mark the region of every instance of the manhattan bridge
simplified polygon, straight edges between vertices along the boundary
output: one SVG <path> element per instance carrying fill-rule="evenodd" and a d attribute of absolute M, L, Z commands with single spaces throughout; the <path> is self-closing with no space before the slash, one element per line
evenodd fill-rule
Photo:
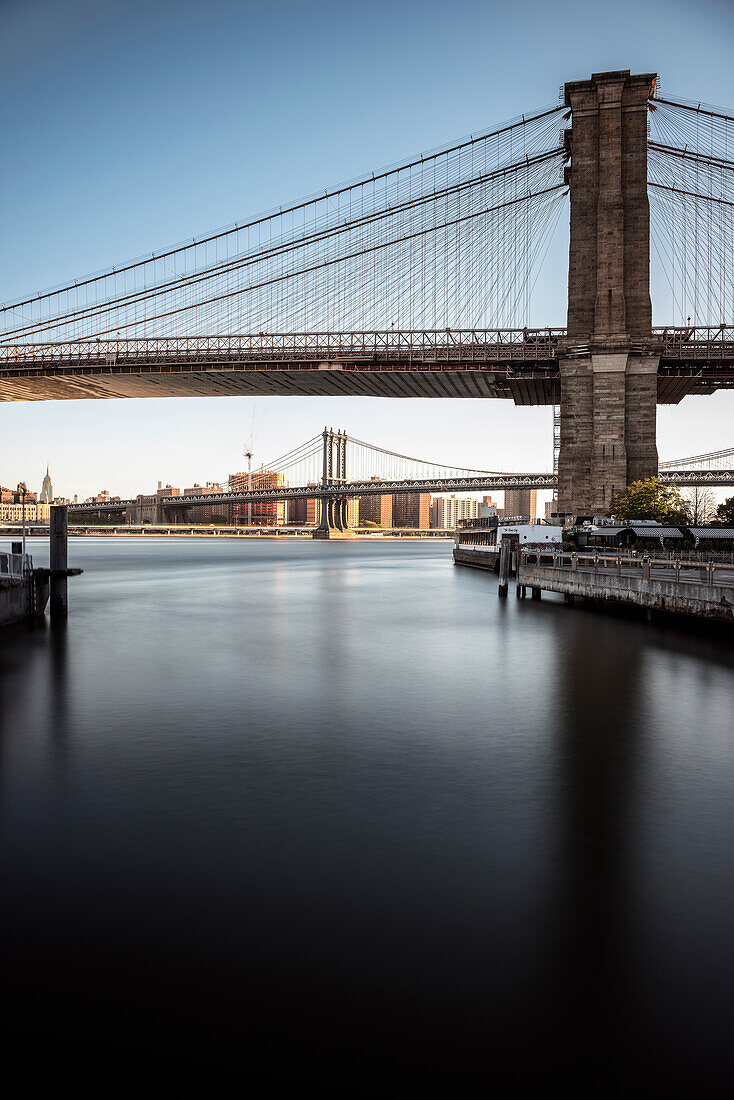
<path fill-rule="evenodd" d="M 621 70 L 566 84 L 559 100 L 497 127 L 358 180 L 86 277 L 2 305 L 0 309 L 0 401 L 234 395 L 356 395 L 394 397 L 491 398 L 558 407 L 559 442 L 556 474 L 513 475 L 440 468 L 395 453 L 378 491 L 357 461 L 347 468 L 348 435 L 329 431 L 290 453 L 319 463 L 318 489 L 292 480 L 276 492 L 322 497 L 322 523 L 339 526 L 349 492 L 528 486 L 557 489 L 559 511 L 600 515 L 627 483 L 656 473 L 682 484 L 732 484 L 730 451 L 659 465 L 656 442 L 656 406 L 734 386 L 734 115 L 714 106 L 661 95 L 656 76 Z M 560 219 L 570 220 L 566 327 L 529 327 L 533 290 Z M 653 326 L 650 275 L 651 247 L 666 282 L 667 324 Z M 253 483 L 238 499 L 277 495 Z"/>

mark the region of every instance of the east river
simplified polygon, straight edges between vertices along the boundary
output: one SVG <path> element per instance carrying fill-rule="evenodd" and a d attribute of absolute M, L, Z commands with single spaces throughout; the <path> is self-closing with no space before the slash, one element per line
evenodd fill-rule
<path fill-rule="evenodd" d="M 216 1080 L 231 1070 L 259 1095 L 312 1085 L 331 1095 L 470 1094 L 555 1083 L 588 1096 L 674 1081 L 711 1096 L 728 1088 L 734 1019 L 734 674 L 730 640 L 566 607 L 558 599 L 498 601 L 495 577 L 451 564 L 451 543 L 186 540 L 71 540 L 69 562 L 85 572 L 70 582 L 70 616 L 66 630 L 12 628 L 0 634 L 1 962 L 7 1060 L 22 1041 L 37 1051 L 30 1068 L 60 1080 L 96 1080 L 100 1094 L 123 1073 L 160 1072 L 165 1080 Z M 48 548 L 41 540 L 30 548 L 42 565 Z"/>

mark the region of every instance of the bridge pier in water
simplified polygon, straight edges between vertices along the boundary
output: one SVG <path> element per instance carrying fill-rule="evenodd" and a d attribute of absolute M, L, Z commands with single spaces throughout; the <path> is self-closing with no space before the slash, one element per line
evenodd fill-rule
<path fill-rule="evenodd" d="M 592 75 L 590 80 L 565 84 L 565 100 L 572 113 L 572 128 L 566 131 L 566 147 L 572 158 L 567 173 L 571 199 L 567 334 L 559 360 L 560 386 L 560 446 L 558 466 L 558 505 L 561 512 L 596 515 L 608 513 L 613 496 L 633 481 L 658 474 L 656 435 L 657 374 L 660 351 L 653 338 L 649 274 L 649 206 L 647 190 L 647 99 L 655 92 L 655 74 L 631 75 L 627 70 Z"/>
<path fill-rule="evenodd" d="M 326 490 L 347 482 L 346 464 L 347 436 L 346 432 L 325 428 L 323 434 L 322 490 Z M 348 523 L 348 496 L 329 495 L 320 495 L 320 523 L 313 533 L 315 539 L 337 539 L 355 537 Z"/>

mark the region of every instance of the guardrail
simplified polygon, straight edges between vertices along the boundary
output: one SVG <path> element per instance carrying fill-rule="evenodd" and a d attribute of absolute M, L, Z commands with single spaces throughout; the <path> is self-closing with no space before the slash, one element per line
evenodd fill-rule
<path fill-rule="evenodd" d="M 643 581 L 651 579 L 651 571 L 664 571 L 666 575 L 662 579 L 671 579 L 678 583 L 684 583 L 689 580 L 693 583 L 703 583 L 711 586 L 717 583 L 724 586 L 734 588 L 734 576 L 722 579 L 720 575 L 728 563 L 711 560 L 653 557 L 647 555 L 603 554 L 583 555 L 575 553 L 531 551 L 520 550 L 520 565 L 534 565 L 566 570 L 572 573 L 582 572 L 594 575 L 619 576 L 639 572 Z M 695 578 L 685 576 L 686 571 L 695 570 Z"/>
<path fill-rule="evenodd" d="M 463 361 L 551 360 L 555 358 L 558 341 L 565 333 L 564 329 L 447 329 L 436 330 L 349 331 L 332 333 L 261 333 L 238 335 L 206 335 L 183 337 L 105 340 L 87 339 L 53 342 L 8 344 L 0 337 L 0 365 L 3 369 L 45 363 L 94 363 L 110 369 L 135 362 L 218 361 L 285 362 L 296 359 L 330 363 L 342 359 L 356 361 L 378 359 L 425 357 L 440 362 Z"/>
<path fill-rule="evenodd" d="M 17 554 L 6 552 L 0 552 L 0 579 L 22 579 L 28 575 L 32 568 L 32 559 L 30 555 L 25 554 Z"/>

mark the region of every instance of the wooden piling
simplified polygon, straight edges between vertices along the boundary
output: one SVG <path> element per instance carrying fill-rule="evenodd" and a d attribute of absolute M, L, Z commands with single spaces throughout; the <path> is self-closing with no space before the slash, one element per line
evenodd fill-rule
<path fill-rule="evenodd" d="M 68 511 L 67 505 L 53 505 L 50 509 L 50 611 L 52 620 L 60 620 L 66 618 L 68 611 Z"/>
<path fill-rule="evenodd" d="M 500 546 L 499 575 L 498 596 L 505 597 L 508 595 L 508 579 L 513 569 L 513 562 L 514 556 L 513 552 L 517 546 L 517 541 L 516 536 L 504 534 L 502 538 Z"/>

